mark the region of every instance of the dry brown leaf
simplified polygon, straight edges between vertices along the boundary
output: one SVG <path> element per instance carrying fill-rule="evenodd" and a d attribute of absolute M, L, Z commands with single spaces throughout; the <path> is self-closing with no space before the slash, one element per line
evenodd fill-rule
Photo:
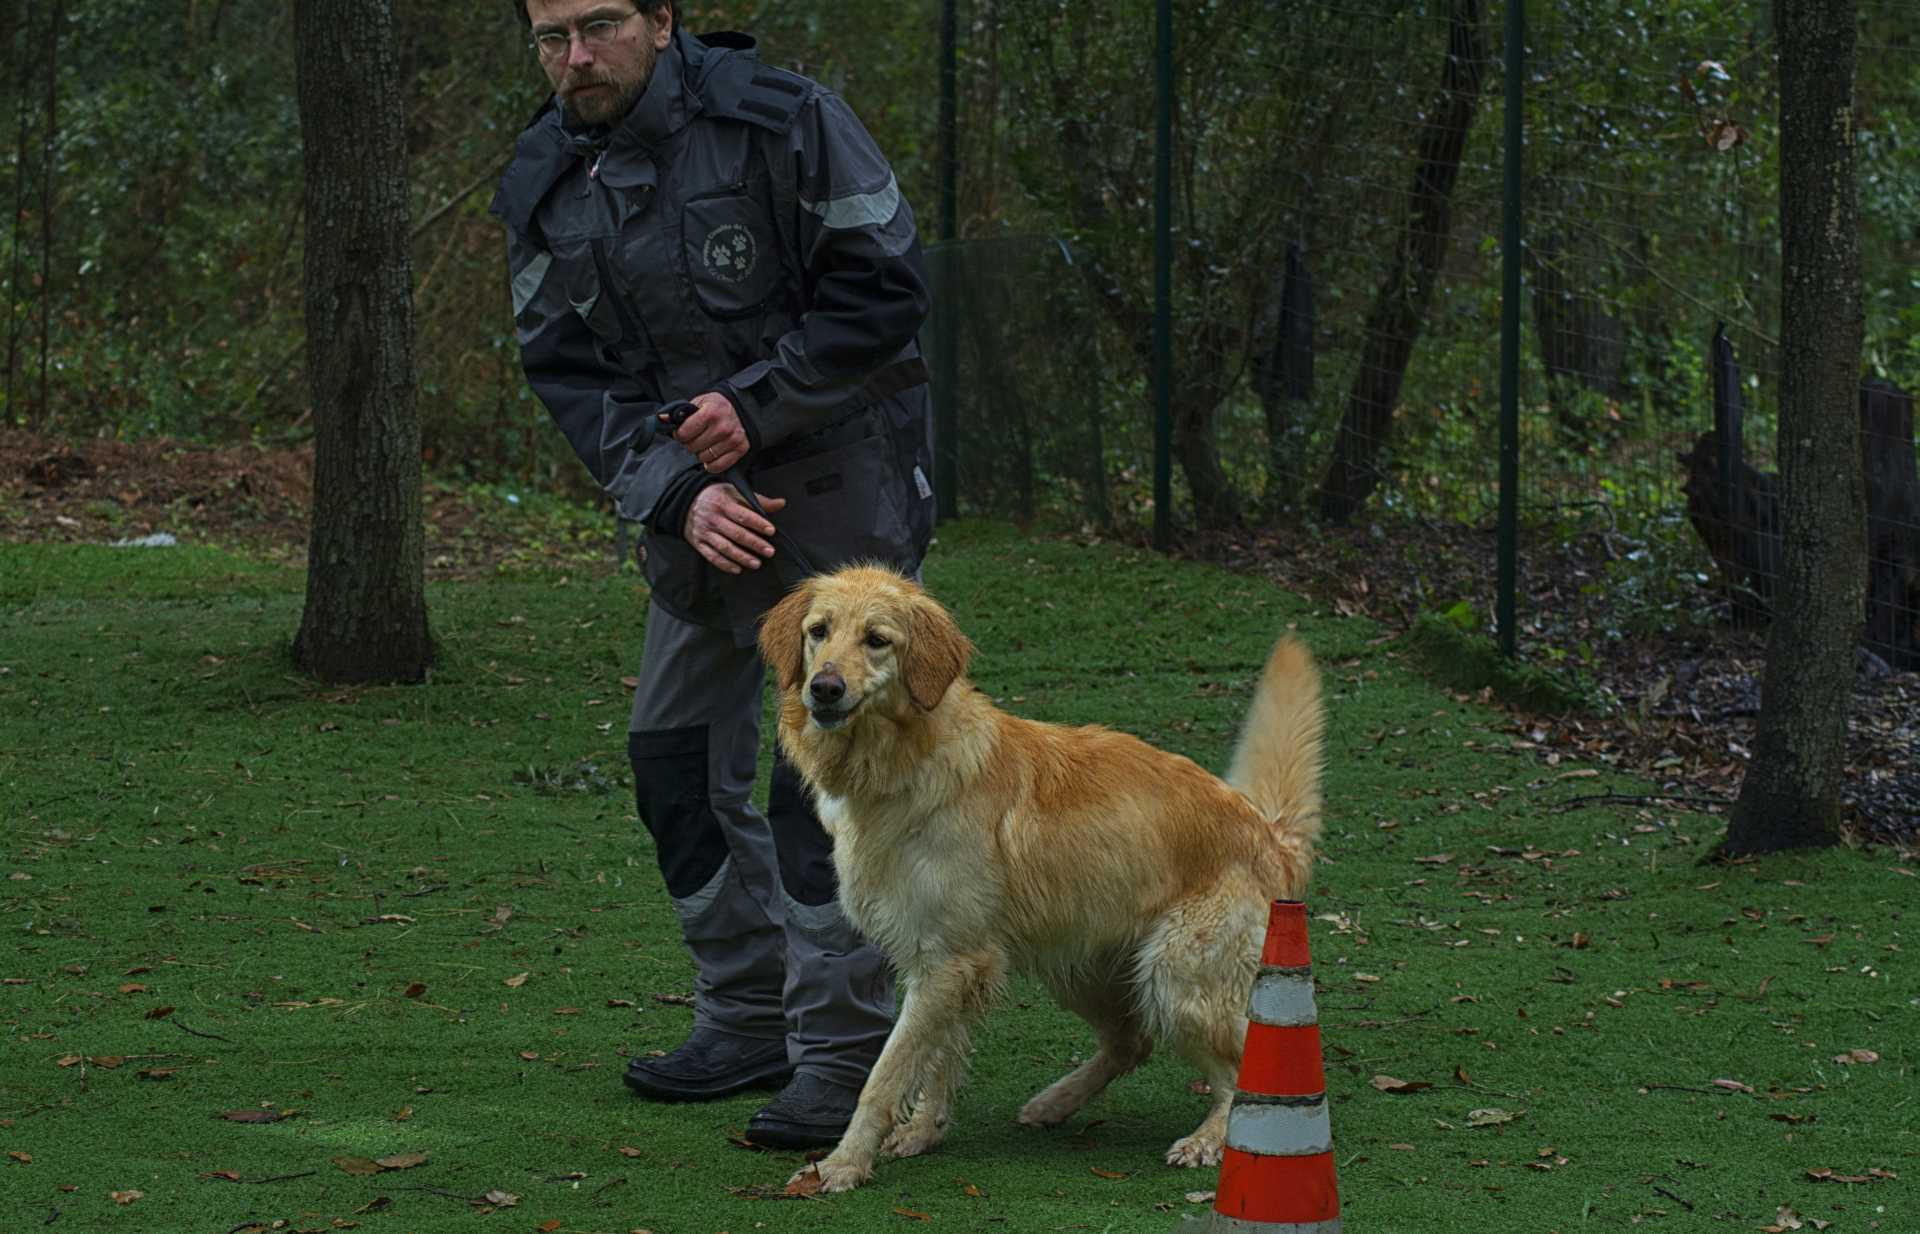
<path fill-rule="evenodd" d="M 56 1060 L 56 1065 L 62 1068 L 68 1068 L 84 1061 L 82 1056 L 76 1054 L 72 1055 L 68 1055 Z"/>
<path fill-rule="evenodd" d="M 620 1146 L 617 1151 L 624 1156 L 631 1158 L 638 1158 L 644 1155 L 643 1151 L 635 1147 L 625 1146 Z"/>
<path fill-rule="evenodd" d="M 220 1179 L 239 1183 L 241 1177 L 237 1171 L 225 1170 L 203 1172 L 199 1177 L 210 1179 Z"/>
<path fill-rule="evenodd" d="M 393 1115 L 393 1121 L 402 1122 L 409 1120 L 413 1115 L 414 1111 L 412 1105 L 405 1105 Z"/>
<path fill-rule="evenodd" d="M 523 1060 L 528 1061 L 537 1061 L 540 1057 L 537 1051 L 525 1050 L 520 1052 L 518 1056 Z"/>
<path fill-rule="evenodd" d="M 1832 1062 L 1842 1065 L 1867 1064 L 1877 1063 L 1880 1057 L 1875 1051 L 1863 1049 L 1854 1049 L 1832 1057 Z"/>
<path fill-rule="evenodd" d="M 217 1115 L 219 1119 L 243 1123 L 273 1123 L 281 1120 L 282 1115 L 274 1110 L 251 1108 L 244 1108 L 224 1111 Z"/>
<path fill-rule="evenodd" d="M 150 1020 L 156 1020 L 166 1018 L 173 1013 L 175 1007 L 169 1006 L 158 1006 L 150 1009 L 145 1013 L 144 1018 Z"/>
<path fill-rule="evenodd" d="M 1467 1117 L 1467 1122 L 1470 1127 L 1481 1127 L 1501 1124 L 1515 1120 L 1517 1116 L 1511 1112 L 1498 1108 L 1489 1107 L 1471 1110 Z"/>
<path fill-rule="evenodd" d="M 537 1234 L 551 1234 L 561 1228 L 562 1222 L 558 1219 L 550 1219 L 534 1227 Z"/>
<path fill-rule="evenodd" d="M 492 1189 L 484 1194 L 483 1200 L 497 1208 L 515 1207 L 519 1202 L 520 1196 L 500 1189 Z"/>
<path fill-rule="evenodd" d="M 657 993 L 652 996 L 654 1001 L 662 1004 L 680 1006 L 694 1006 L 694 1000 L 691 995 L 673 994 L 663 994 Z"/>
<path fill-rule="evenodd" d="M 1411 1082 L 1387 1075 L 1377 1074 L 1370 1081 L 1371 1086 L 1380 1092 L 1394 1094 L 1408 1094 L 1432 1087 L 1431 1082 Z"/>
<path fill-rule="evenodd" d="M 125 1061 L 124 1056 L 110 1055 L 103 1056 L 89 1056 L 88 1061 L 95 1066 L 107 1070 L 118 1069 Z"/>
<path fill-rule="evenodd" d="M 820 1194 L 823 1182 L 817 1169 L 810 1168 L 794 1176 L 784 1190 L 783 1195 L 794 1197 L 810 1197 Z"/>
<path fill-rule="evenodd" d="M 1183 1198 L 1186 1202 L 1195 1204 L 1208 1203 L 1213 1201 L 1216 1195 L 1216 1191 L 1194 1191 L 1185 1193 Z"/>
<path fill-rule="evenodd" d="M 412 1168 L 428 1161 L 428 1154 L 420 1152 L 402 1154 L 395 1154 L 375 1159 L 375 1164 L 386 1170 L 399 1170 Z"/>
<path fill-rule="evenodd" d="M 530 972 L 521 972 L 504 980 L 503 984 L 509 988 L 519 988 L 525 984 L 530 976 Z"/>
<path fill-rule="evenodd" d="M 929 1223 L 932 1219 L 929 1214 L 901 1207 L 894 1207 L 892 1211 L 897 1215 L 914 1220 Z"/>
<path fill-rule="evenodd" d="M 568 1006 L 553 1009 L 552 1015 L 561 1016 L 568 1016 L 580 1014 L 580 1009 L 576 1007 Z"/>
<path fill-rule="evenodd" d="M 149 987 L 145 984 L 134 982 L 124 983 L 119 987 L 119 993 L 126 994 L 143 993 L 148 991 Z"/>
<path fill-rule="evenodd" d="M 423 983 L 415 981 L 408 984 L 403 993 L 403 997 L 410 999 L 418 999 L 426 993 L 428 987 Z"/>
<path fill-rule="evenodd" d="M 1753 1093 L 1754 1089 L 1745 1083 L 1729 1078 L 1717 1078 L 1712 1081 L 1713 1086 L 1730 1091 L 1744 1093 Z"/>
<path fill-rule="evenodd" d="M 382 1168 L 378 1163 L 365 1157 L 343 1156 L 330 1158 L 331 1163 L 337 1166 L 342 1171 L 354 1176 L 369 1176 L 380 1173 Z"/>
<path fill-rule="evenodd" d="M 8 1155 L 12 1160 L 25 1164 L 30 1164 L 33 1160 L 31 1154 L 20 1150 L 9 1150 Z"/>
<path fill-rule="evenodd" d="M 110 1191 L 110 1196 L 116 1204 L 124 1206 L 129 1205 L 142 1198 L 145 1193 L 137 1188 L 123 1191 Z"/>
<path fill-rule="evenodd" d="M 1091 1167 L 1091 1172 L 1096 1176 L 1109 1179 L 1124 1179 L 1129 1177 L 1128 1173 L 1108 1170 L 1097 1167 Z"/>

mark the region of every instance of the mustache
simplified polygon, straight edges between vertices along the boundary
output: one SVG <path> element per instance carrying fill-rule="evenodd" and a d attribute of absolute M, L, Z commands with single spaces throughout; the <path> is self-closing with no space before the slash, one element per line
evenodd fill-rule
<path fill-rule="evenodd" d="M 570 93 L 589 86 L 600 86 L 617 89 L 618 84 L 611 76 L 598 72 L 576 75 L 570 74 L 561 82 L 561 93 Z"/>

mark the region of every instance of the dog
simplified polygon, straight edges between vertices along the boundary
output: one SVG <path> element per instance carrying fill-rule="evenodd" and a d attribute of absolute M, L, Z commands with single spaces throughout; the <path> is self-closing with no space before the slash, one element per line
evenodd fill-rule
<path fill-rule="evenodd" d="M 1123 732 L 1037 723 L 1000 710 L 965 677 L 973 646 L 944 608 L 916 583 L 887 568 L 857 565 L 801 583 L 769 612 L 758 631 L 763 658 L 779 684 L 779 730 L 784 751 L 810 787 L 832 846 L 843 912 L 888 955 L 905 983 L 905 1002 L 837 1147 L 816 1165 L 821 1191 L 846 1191 L 871 1179 L 877 1158 L 921 1155 L 943 1140 L 974 1024 L 983 1018 L 1015 970 L 1033 975 L 1098 1034 L 1098 1053 L 1025 1103 L 1018 1121 L 1043 1128 L 1061 1124 L 1164 1041 L 1198 1066 L 1213 1089 L 1202 1124 L 1167 1150 L 1169 1165 L 1218 1166 L 1247 1026 L 1247 1007 L 1271 900 L 1303 896 L 1320 827 L 1323 715 L 1318 674 L 1304 645 L 1284 637 L 1269 656 L 1226 781 Z"/>

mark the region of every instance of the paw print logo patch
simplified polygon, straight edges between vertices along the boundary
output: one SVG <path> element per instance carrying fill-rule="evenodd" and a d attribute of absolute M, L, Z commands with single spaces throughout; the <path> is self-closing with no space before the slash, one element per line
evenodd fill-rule
<path fill-rule="evenodd" d="M 751 273 L 757 261 L 757 245 L 751 231 L 744 225 L 733 223 L 716 227 L 707 234 L 702 245 L 702 260 L 708 275 L 730 283 L 740 283 Z"/>

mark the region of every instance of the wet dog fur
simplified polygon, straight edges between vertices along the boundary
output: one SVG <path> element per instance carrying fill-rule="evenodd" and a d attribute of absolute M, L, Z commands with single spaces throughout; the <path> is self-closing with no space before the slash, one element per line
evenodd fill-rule
<path fill-rule="evenodd" d="M 1020 1123 L 1055 1127 L 1164 1042 L 1202 1069 L 1214 1100 L 1199 1127 L 1167 1150 L 1171 1165 L 1218 1165 L 1246 1031 L 1246 1008 L 1271 899 L 1303 896 L 1320 827 L 1323 716 L 1318 675 L 1304 646 L 1283 638 L 1268 658 L 1226 780 L 1122 732 L 1036 723 L 1001 711 L 964 676 L 973 647 L 944 608 L 918 585 L 888 569 L 858 566 L 807 581 L 771 611 L 760 628 L 761 653 L 779 681 L 779 730 L 786 754 L 813 789 L 820 819 L 832 838 L 841 905 L 853 923 L 888 954 L 905 982 L 905 1002 L 839 1146 L 816 1166 L 823 1191 L 844 1191 L 871 1179 L 877 1157 L 924 1154 L 942 1141 L 968 1052 L 970 1030 L 995 1003 L 1012 971 L 1031 973 L 1098 1034 L 1098 1053 L 1025 1103 Z"/>

